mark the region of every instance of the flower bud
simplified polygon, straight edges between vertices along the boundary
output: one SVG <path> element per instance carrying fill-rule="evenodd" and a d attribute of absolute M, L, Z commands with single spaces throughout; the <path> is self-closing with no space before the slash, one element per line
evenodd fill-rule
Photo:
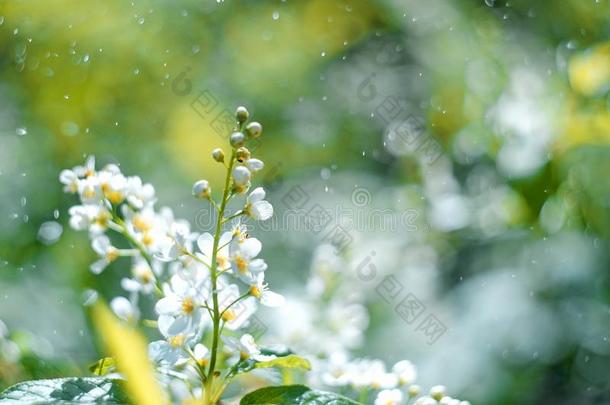
<path fill-rule="evenodd" d="M 211 189 L 207 180 L 201 180 L 194 183 L 192 190 L 193 195 L 197 198 L 202 199 L 206 199 L 210 197 Z"/>
<path fill-rule="evenodd" d="M 245 147 L 240 147 L 236 152 L 236 159 L 241 163 L 251 158 L 250 157 L 251 155 L 249 150 Z"/>
<path fill-rule="evenodd" d="M 245 139 L 245 137 L 243 133 L 239 132 L 234 132 L 230 137 L 230 143 L 233 147 L 237 148 L 243 146 Z"/>
<path fill-rule="evenodd" d="M 238 186 L 244 186 L 248 184 L 250 180 L 251 176 L 250 172 L 246 167 L 242 166 L 238 166 L 234 168 L 232 173 L 233 175 L 234 184 Z"/>
<path fill-rule="evenodd" d="M 212 156 L 214 160 L 221 163 L 224 162 L 224 153 L 222 149 L 218 148 L 217 148 L 212 151 Z"/>
<path fill-rule="evenodd" d="M 262 127 L 260 123 L 256 122 L 250 122 L 246 127 L 246 132 L 248 136 L 252 138 L 256 138 L 260 136 L 262 132 Z"/>
<path fill-rule="evenodd" d="M 235 113 L 238 123 L 242 124 L 248 120 L 249 114 L 248 110 L 243 106 L 238 106 Z"/>

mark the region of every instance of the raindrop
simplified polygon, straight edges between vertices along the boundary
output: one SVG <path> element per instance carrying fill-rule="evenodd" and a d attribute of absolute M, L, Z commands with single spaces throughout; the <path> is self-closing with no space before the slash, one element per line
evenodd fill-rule
<path fill-rule="evenodd" d="M 138 24 L 140 25 L 144 24 L 145 20 L 144 17 L 140 17 L 138 20 Z"/>
<path fill-rule="evenodd" d="M 323 58 L 326 54 L 327 53 L 323 51 L 322 53 L 321 51 L 321 55 Z"/>
<path fill-rule="evenodd" d="M 53 217 L 56 219 L 58 219 L 60 215 L 58 208 L 57 210 L 56 208 L 53 212 Z"/>
<path fill-rule="evenodd" d="M 274 20 L 278 20 L 280 16 L 279 12 L 278 11 L 274 11 L 272 15 L 272 19 Z"/>
<path fill-rule="evenodd" d="M 24 207 L 27 205 L 27 199 L 24 195 L 23 198 L 22 196 L 20 200 L 20 204 L 23 208 Z"/>
<path fill-rule="evenodd" d="M 495 0 L 485 0 L 485 4 L 489 7 L 494 7 L 495 3 Z"/>
<path fill-rule="evenodd" d="M 24 127 L 20 127 L 16 129 L 16 134 L 20 136 L 23 136 L 27 134 L 27 129 Z"/>
<path fill-rule="evenodd" d="M 88 289 L 83 292 L 82 297 L 82 301 L 84 306 L 89 306 L 93 304 L 97 301 L 98 297 L 98 295 L 97 291 L 90 289 Z"/>
<path fill-rule="evenodd" d="M 74 122 L 70 121 L 66 121 L 61 124 L 61 131 L 64 135 L 69 136 L 75 136 L 78 134 L 79 130 L 79 125 Z"/>
<path fill-rule="evenodd" d="M 90 55 L 89 54 L 85 54 L 83 58 L 83 60 L 86 64 L 89 61 L 90 57 Z"/>

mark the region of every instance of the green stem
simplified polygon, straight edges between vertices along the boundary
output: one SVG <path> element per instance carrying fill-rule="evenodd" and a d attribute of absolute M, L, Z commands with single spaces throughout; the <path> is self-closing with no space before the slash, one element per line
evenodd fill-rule
<path fill-rule="evenodd" d="M 214 238 L 212 254 L 211 271 L 212 294 L 213 308 L 213 338 L 211 352 L 210 363 L 205 384 L 205 389 L 204 404 L 208 405 L 212 405 L 215 400 L 212 396 L 212 393 L 219 340 L 220 330 L 220 320 L 221 320 L 218 302 L 217 279 L 217 255 L 222 228 L 225 210 L 229 199 L 232 169 L 235 161 L 235 151 L 233 151 L 228 165 L 221 205 L 219 211 Z"/>

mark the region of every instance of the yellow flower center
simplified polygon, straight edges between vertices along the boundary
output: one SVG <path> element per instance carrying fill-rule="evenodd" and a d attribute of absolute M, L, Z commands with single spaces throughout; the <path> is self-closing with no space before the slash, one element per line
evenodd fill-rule
<path fill-rule="evenodd" d="M 118 204 L 123 201 L 124 197 L 122 193 L 117 191 L 110 191 L 107 193 L 105 193 L 106 198 L 113 204 Z"/>
<path fill-rule="evenodd" d="M 254 285 L 250 287 L 249 291 L 251 295 L 257 298 L 260 298 L 262 294 L 261 290 L 256 286 L 255 287 Z"/>
<path fill-rule="evenodd" d="M 111 247 L 107 250 L 106 255 L 106 259 L 110 262 L 114 261 L 115 260 L 119 257 L 119 253 L 118 249 L 114 248 L 115 247 Z"/>
<path fill-rule="evenodd" d="M 196 361 L 200 367 L 206 367 L 208 365 L 209 361 L 207 358 L 202 358 Z"/>
<path fill-rule="evenodd" d="M 146 246 L 151 246 L 154 241 L 153 237 L 148 233 L 146 231 L 143 235 L 142 239 L 142 243 Z"/>
<path fill-rule="evenodd" d="M 224 268 L 227 266 L 228 260 L 225 256 L 218 256 L 217 259 L 217 263 L 220 268 Z"/>
<path fill-rule="evenodd" d="M 228 309 L 230 310 L 227 310 L 223 313 L 222 318 L 225 322 L 229 322 L 235 319 L 236 319 L 236 313 L 232 310 Z"/>
<path fill-rule="evenodd" d="M 107 225 L 108 220 L 111 218 L 110 214 L 104 211 L 101 211 L 95 219 L 95 223 L 103 227 L 106 227 Z"/>
<path fill-rule="evenodd" d="M 171 337 L 168 339 L 168 343 L 174 348 L 179 347 L 183 345 L 185 340 L 185 336 L 181 334 L 173 337 Z"/>
<path fill-rule="evenodd" d="M 151 229 L 151 224 L 140 216 L 141 215 L 135 215 L 132 219 L 132 223 L 134 226 L 134 228 L 142 232 L 143 232 L 147 231 Z"/>
<path fill-rule="evenodd" d="M 95 192 L 94 188 L 90 187 L 87 187 L 83 192 L 83 196 L 86 198 L 92 198 L 95 196 Z"/>
<path fill-rule="evenodd" d="M 248 270 L 248 263 L 245 259 L 241 257 L 237 257 L 235 260 L 235 263 L 237 267 L 239 272 L 243 274 L 244 273 Z"/>
<path fill-rule="evenodd" d="M 184 313 L 188 315 L 192 313 L 195 307 L 193 302 L 191 298 L 186 298 L 186 299 L 182 301 L 182 309 Z"/>

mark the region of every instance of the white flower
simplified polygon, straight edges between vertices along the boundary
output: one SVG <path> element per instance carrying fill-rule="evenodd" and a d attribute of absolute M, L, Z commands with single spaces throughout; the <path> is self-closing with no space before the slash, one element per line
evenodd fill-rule
<path fill-rule="evenodd" d="M 249 170 L 254 173 L 263 169 L 264 167 L 264 163 L 260 160 L 259 159 L 251 158 L 246 161 L 246 165 Z"/>
<path fill-rule="evenodd" d="M 227 347 L 239 353 L 241 360 L 252 359 L 258 361 L 269 361 L 274 359 L 277 357 L 274 355 L 262 355 L 260 349 L 256 344 L 253 337 L 249 334 L 245 334 L 238 340 L 228 337 L 224 339 Z"/>
<path fill-rule="evenodd" d="M 250 217 L 254 219 L 263 221 L 268 219 L 272 217 L 273 213 L 273 207 L 268 201 L 264 200 L 266 194 L 262 187 L 258 187 L 251 192 L 247 198 L 246 205 L 244 209 L 245 214 Z"/>
<path fill-rule="evenodd" d="M 229 250 L 229 245 L 233 237 L 232 232 L 224 232 L 221 236 L 219 240 L 216 259 L 217 269 L 221 271 L 229 269 L 231 267 Z M 206 264 L 211 267 L 213 252 L 214 237 L 208 233 L 203 233 L 197 240 L 197 244 L 201 252 L 204 256 Z"/>
<path fill-rule="evenodd" d="M 202 311 L 202 305 L 204 301 L 199 288 L 176 274 L 171 279 L 169 284 L 164 284 L 164 290 L 165 296 L 158 301 L 155 306 L 156 312 L 160 315 L 159 322 L 159 329 L 162 330 L 162 317 L 165 322 L 165 330 L 167 335 L 174 336 L 183 333 L 189 333 L 194 331 L 200 326 Z M 171 317 L 172 319 L 166 318 Z"/>
<path fill-rule="evenodd" d="M 235 186 L 242 187 L 248 186 L 251 178 L 251 172 L 246 167 L 242 166 L 238 166 L 233 169 L 232 173 Z"/>
<path fill-rule="evenodd" d="M 64 184 L 64 192 L 68 192 L 73 194 L 77 192 L 79 188 L 79 181 L 80 181 L 79 177 L 73 170 L 65 169 L 60 172 L 59 179 L 62 184 Z"/>
<path fill-rule="evenodd" d="M 122 320 L 129 321 L 137 319 L 139 314 L 138 309 L 125 297 L 120 296 L 112 299 L 110 303 L 110 306 L 114 313 Z"/>
<path fill-rule="evenodd" d="M 235 240 L 231 242 L 229 250 L 232 267 L 234 275 L 246 282 L 253 279 L 255 275 L 266 270 L 267 266 L 263 259 L 256 259 L 262 248 L 261 242 L 255 238 L 247 238 L 242 241 Z"/>
<path fill-rule="evenodd" d="M 155 362 L 164 365 L 172 366 L 185 363 L 188 359 L 188 356 L 184 349 L 185 344 L 187 344 L 189 340 L 186 334 L 183 333 L 174 335 L 164 333 L 164 329 L 160 327 L 160 330 L 165 339 L 152 342 L 149 344 L 148 351 L 149 357 Z"/>
<path fill-rule="evenodd" d="M 324 372 L 322 374 L 322 380 L 325 385 L 340 387 L 349 385 L 350 381 L 350 364 L 345 353 L 337 352 L 331 354 L 329 359 L 326 363 Z"/>
<path fill-rule="evenodd" d="M 100 186 L 99 180 L 95 174 L 78 181 L 78 192 L 81 200 L 83 204 L 98 204 L 101 200 L 103 196 L 102 190 Z"/>
<path fill-rule="evenodd" d="M 377 361 L 372 361 L 368 371 L 370 374 L 370 386 L 375 389 L 386 389 L 395 388 L 398 384 L 398 378 L 395 374 L 386 372 L 386 368 L 384 363 L 380 361 L 376 360 Z"/>
<path fill-rule="evenodd" d="M 96 206 L 94 205 L 78 205 L 70 207 L 69 211 L 70 218 L 69 222 L 71 227 L 76 230 L 87 230 L 93 234 L 98 234 L 103 232 L 108 228 L 108 223 L 112 216 L 108 209 L 101 205 Z"/>
<path fill-rule="evenodd" d="M 218 296 L 219 308 L 227 329 L 232 330 L 237 330 L 247 322 L 250 317 L 256 310 L 255 300 L 251 297 L 243 299 L 240 301 L 236 302 L 241 295 L 238 286 L 234 284 L 230 284 L 226 285 L 221 281 L 218 286 L 219 290 Z M 208 306 L 211 306 L 212 302 L 208 302 Z"/>
<path fill-rule="evenodd" d="M 270 307 L 277 307 L 283 305 L 286 299 L 281 295 L 268 290 L 267 284 L 264 281 L 264 272 L 262 272 L 257 274 L 250 287 L 249 291 L 251 295 L 260 300 L 261 304 Z"/>
<path fill-rule="evenodd" d="M 93 250 L 97 253 L 100 258 L 98 260 L 91 264 L 90 269 L 94 274 L 99 274 L 112 262 L 117 259 L 120 255 L 119 250 L 115 247 L 111 245 L 109 238 L 105 235 L 99 235 L 92 240 L 92 246 Z"/>
<path fill-rule="evenodd" d="M 389 390 L 383 390 L 379 392 L 375 400 L 375 405 L 399 405 L 403 399 L 403 395 L 401 391 L 397 389 L 393 389 Z"/>
<path fill-rule="evenodd" d="M 97 184 L 104 197 L 113 204 L 119 204 L 125 199 L 125 190 L 127 183 L 127 181 L 123 175 L 118 171 L 118 167 L 112 165 L 108 167 L 111 170 L 103 170 L 98 173 L 97 178 Z"/>
<path fill-rule="evenodd" d="M 403 360 L 398 362 L 394 365 L 392 369 L 393 373 L 397 375 L 400 385 L 404 385 L 413 383 L 416 379 L 417 374 L 415 366 L 411 362 L 407 360 Z"/>
<path fill-rule="evenodd" d="M 145 260 L 140 258 L 136 259 L 131 269 L 133 278 L 123 278 L 121 281 L 121 285 L 126 291 L 133 292 L 141 292 L 145 294 L 149 294 L 153 291 L 156 278 L 153 271 Z"/>

